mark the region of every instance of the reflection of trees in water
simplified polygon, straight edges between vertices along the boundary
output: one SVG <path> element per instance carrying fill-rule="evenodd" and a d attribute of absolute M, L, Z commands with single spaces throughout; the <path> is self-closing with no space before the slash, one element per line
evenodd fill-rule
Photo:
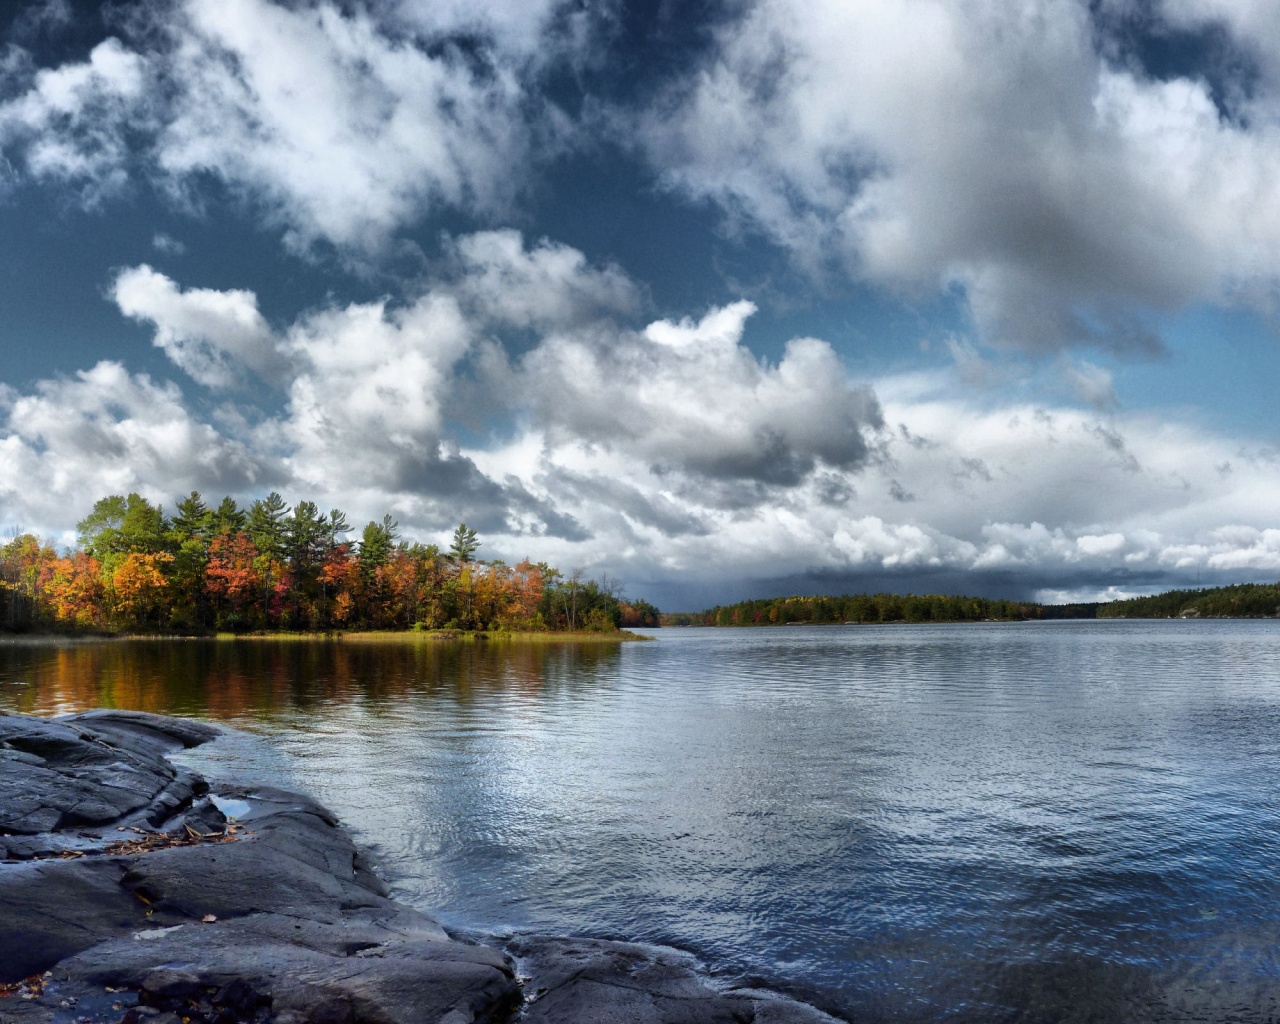
<path fill-rule="evenodd" d="M 322 714 L 325 705 L 361 704 L 376 715 L 379 707 L 412 696 L 441 697 L 463 704 L 499 695 L 551 696 L 606 684 L 621 661 L 617 643 L 446 642 L 416 638 L 337 641 L 284 640 L 198 641 L 178 640 L 0 646 L 0 707 L 32 713 L 55 713 L 101 706 L 223 719 L 270 718 L 283 713 Z"/>

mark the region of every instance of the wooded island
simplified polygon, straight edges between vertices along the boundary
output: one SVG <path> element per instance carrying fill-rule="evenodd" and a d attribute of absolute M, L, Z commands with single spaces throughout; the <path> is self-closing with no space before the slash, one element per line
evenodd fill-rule
<path fill-rule="evenodd" d="M 392 516 L 367 523 L 356 542 L 345 539 L 353 530 L 341 510 L 324 513 L 310 500 L 292 507 L 275 491 L 243 509 L 229 496 L 212 508 L 194 491 L 176 504 L 174 516 L 137 494 L 104 496 L 78 524 L 78 547 L 62 554 L 30 534 L 19 534 L 0 548 L 0 628 L 16 631 L 51 629 L 132 633 L 437 629 L 612 632 L 621 627 L 658 625 L 658 610 L 644 601 L 625 602 L 615 581 L 586 579 L 580 570 L 564 574 L 543 562 L 482 561 L 475 556 L 481 544 L 474 529 L 460 523 L 448 549 L 402 541 Z"/>

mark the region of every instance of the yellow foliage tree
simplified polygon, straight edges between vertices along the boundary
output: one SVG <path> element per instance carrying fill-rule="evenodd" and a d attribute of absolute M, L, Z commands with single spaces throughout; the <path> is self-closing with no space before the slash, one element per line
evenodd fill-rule
<path fill-rule="evenodd" d="M 141 625 L 159 616 L 163 608 L 168 582 L 161 567 L 173 562 L 174 557 L 166 552 L 151 553 L 133 552 L 128 554 L 118 563 L 111 577 L 114 611 L 118 617 L 134 625 Z"/>

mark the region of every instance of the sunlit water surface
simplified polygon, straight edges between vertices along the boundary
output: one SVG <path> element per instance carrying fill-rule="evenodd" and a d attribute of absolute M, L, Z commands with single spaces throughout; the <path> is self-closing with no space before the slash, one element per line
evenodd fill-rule
<path fill-rule="evenodd" d="M 209 718 L 253 732 L 197 754 L 203 771 L 304 789 L 334 808 L 374 852 L 399 895 L 460 929 L 599 935 L 673 944 L 696 952 L 716 975 L 786 986 L 857 1020 L 1054 1021 L 1274 1020 L 1280 1008 L 1280 622 L 1163 621 L 659 631 L 657 643 L 614 645 L 152 641 L 63 645 L 0 642 L 0 707 L 44 714 L 108 705 Z"/>

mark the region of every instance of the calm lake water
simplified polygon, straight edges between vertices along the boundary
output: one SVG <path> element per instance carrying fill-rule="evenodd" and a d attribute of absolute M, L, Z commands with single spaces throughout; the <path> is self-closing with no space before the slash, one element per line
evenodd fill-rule
<path fill-rule="evenodd" d="M 1280 1010 L 1280 622 L 1113 622 L 657 631 L 658 642 L 610 646 L 222 642 L 141 642 L 52 646 L 0 642 L 0 707 L 43 714 L 108 705 L 217 719 L 253 733 L 193 754 L 204 771 L 307 789 L 334 809 L 375 852 L 400 896 L 462 929 L 599 935 L 666 943 L 695 951 L 715 974 L 788 987 L 858 1021 L 1275 1021 Z"/>

